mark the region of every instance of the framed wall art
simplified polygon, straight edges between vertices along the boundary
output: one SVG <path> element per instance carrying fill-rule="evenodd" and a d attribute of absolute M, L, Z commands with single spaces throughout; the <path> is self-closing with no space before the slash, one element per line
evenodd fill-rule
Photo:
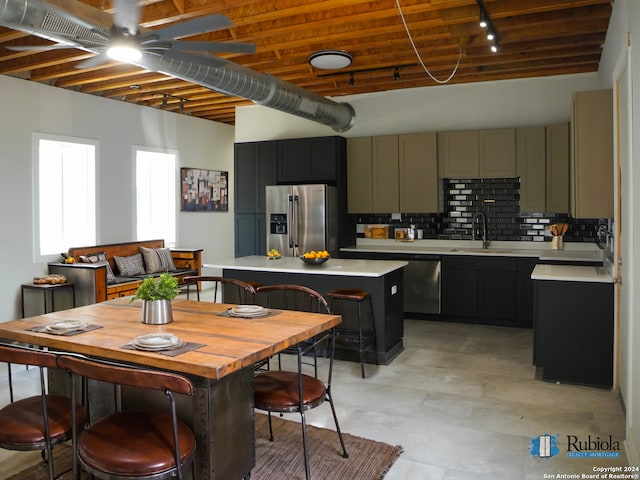
<path fill-rule="evenodd" d="M 181 168 L 181 211 L 228 211 L 228 172 L 191 168 Z"/>

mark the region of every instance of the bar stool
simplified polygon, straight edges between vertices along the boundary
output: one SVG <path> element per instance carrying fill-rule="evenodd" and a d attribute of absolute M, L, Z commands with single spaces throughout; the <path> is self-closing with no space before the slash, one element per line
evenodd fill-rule
<path fill-rule="evenodd" d="M 375 322 L 374 317 L 372 300 L 370 294 L 363 290 L 355 288 L 346 288 L 332 290 L 327 295 L 332 313 L 336 313 L 334 308 L 336 301 L 347 302 L 357 302 L 358 313 L 357 330 L 351 328 L 339 327 L 336 328 L 336 343 L 341 346 L 359 351 L 362 376 L 365 379 L 364 360 L 364 352 L 370 345 L 374 345 L 374 353 L 376 343 Z M 366 301 L 368 305 L 371 322 L 371 330 L 365 330 L 363 326 L 363 317 L 362 306 Z M 376 356 L 376 365 L 377 363 L 377 354 Z"/>

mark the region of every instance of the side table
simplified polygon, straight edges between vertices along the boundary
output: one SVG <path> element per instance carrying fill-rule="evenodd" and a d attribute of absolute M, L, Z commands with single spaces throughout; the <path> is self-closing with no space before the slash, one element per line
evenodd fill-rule
<path fill-rule="evenodd" d="M 74 283 L 68 283 L 48 284 L 22 284 L 21 288 L 22 308 L 23 318 L 76 307 L 75 288 Z M 64 297 L 70 298 L 72 302 L 63 302 Z M 56 303 L 56 297 L 60 297 Z M 37 305 L 43 306 L 39 309 Z"/>

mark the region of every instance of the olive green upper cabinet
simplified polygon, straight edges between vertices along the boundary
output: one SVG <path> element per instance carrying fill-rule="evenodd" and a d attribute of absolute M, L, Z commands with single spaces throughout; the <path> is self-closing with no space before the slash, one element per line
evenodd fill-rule
<path fill-rule="evenodd" d="M 442 132 L 438 133 L 438 156 L 439 166 L 438 170 L 441 178 L 478 178 L 479 172 L 478 130 L 468 130 L 466 131 L 460 131 Z"/>
<path fill-rule="evenodd" d="M 546 154 L 545 127 L 517 128 L 517 174 L 520 178 L 520 212 L 546 212 Z"/>
<path fill-rule="evenodd" d="M 384 136 L 377 136 L 372 138 L 372 174 L 373 196 L 373 211 L 376 213 L 388 213 L 399 212 L 399 166 L 398 135 L 386 135 Z"/>
<path fill-rule="evenodd" d="M 439 211 L 439 206 L 437 146 L 437 134 L 433 132 L 399 135 L 399 174 L 400 212 L 409 213 L 434 213 Z"/>
<path fill-rule="evenodd" d="M 347 142 L 347 151 L 348 207 L 349 213 L 430 213 L 439 211 L 436 133 L 428 133 L 349 138 Z"/>
<path fill-rule="evenodd" d="M 543 127 L 517 128 L 517 174 L 520 178 L 520 211 L 528 213 L 569 213 L 569 128 L 567 123 Z"/>
<path fill-rule="evenodd" d="M 570 211 L 569 190 L 570 183 L 569 176 L 570 169 L 569 132 L 569 123 L 560 123 L 562 124 L 551 125 L 546 127 L 546 208 L 545 212 L 560 213 L 567 213 Z"/>
<path fill-rule="evenodd" d="M 507 178 L 516 176 L 516 163 L 515 128 L 505 128 L 503 129 L 492 129 L 480 130 L 478 134 L 479 148 L 479 176 L 489 178 Z"/>
<path fill-rule="evenodd" d="M 373 192 L 372 167 L 372 137 L 355 137 L 347 139 L 347 177 L 348 199 L 348 213 L 373 213 Z"/>
<path fill-rule="evenodd" d="M 470 130 L 462 131 L 442 132 L 438 134 L 438 149 L 439 173 L 442 178 L 487 178 L 516 177 L 515 129 L 511 128 L 500 129 Z"/>
<path fill-rule="evenodd" d="M 571 161 L 570 165 L 571 193 L 571 213 L 576 218 L 613 218 L 613 106 L 612 90 L 575 92 L 572 99 L 571 126 Z"/>

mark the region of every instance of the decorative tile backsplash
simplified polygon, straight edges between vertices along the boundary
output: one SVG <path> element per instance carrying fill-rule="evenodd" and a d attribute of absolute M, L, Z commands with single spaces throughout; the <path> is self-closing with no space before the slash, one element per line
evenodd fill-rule
<path fill-rule="evenodd" d="M 551 241 L 550 233 L 544 229 L 553 223 L 569 223 L 569 229 L 564 238 L 565 242 L 598 242 L 603 230 L 610 228 L 608 219 L 574 219 L 568 214 L 542 213 L 521 214 L 519 209 L 520 187 L 519 178 L 443 179 L 442 191 L 443 213 L 418 213 L 402 214 L 400 221 L 390 219 L 392 214 L 365 214 L 356 216 L 358 224 L 388 224 L 395 228 L 407 227 L 413 223 L 417 229 L 423 229 L 424 239 L 472 239 L 472 220 L 475 212 L 483 212 L 487 220 L 487 239 L 502 241 Z M 389 235 L 393 238 L 393 227 Z"/>

